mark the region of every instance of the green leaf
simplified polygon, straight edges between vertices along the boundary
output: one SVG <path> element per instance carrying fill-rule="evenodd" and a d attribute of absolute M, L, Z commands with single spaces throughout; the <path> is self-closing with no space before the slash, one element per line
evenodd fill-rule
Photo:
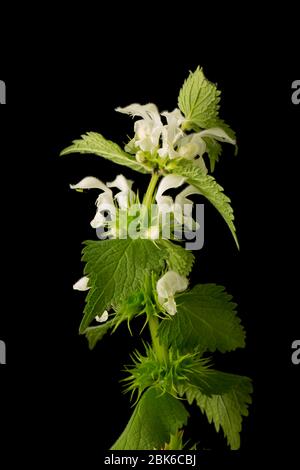
<path fill-rule="evenodd" d="M 73 153 L 95 154 L 96 155 L 101 156 L 116 163 L 130 168 L 133 170 L 143 173 L 151 173 L 151 170 L 142 164 L 137 162 L 135 158 L 121 149 L 117 144 L 105 139 L 101 134 L 93 132 L 88 132 L 84 135 L 82 135 L 80 140 L 74 140 L 72 145 L 63 150 L 60 154 L 61 156 Z"/>
<path fill-rule="evenodd" d="M 112 321 L 107 321 L 107 322 L 100 325 L 87 328 L 85 332 L 89 345 L 89 349 L 93 349 L 98 341 L 102 339 L 105 334 L 114 326 L 114 322 Z"/>
<path fill-rule="evenodd" d="M 91 288 L 88 293 L 86 306 L 84 312 L 84 316 L 80 326 L 80 332 L 84 333 L 86 329 L 95 317 L 102 314 L 105 309 L 109 309 L 111 306 L 115 307 L 128 298 L 132 294 L 141 290 L 144 284 L 144 281 L 147 276 L 151 276 L 151 272 L 155 272 L 160 273 L 165 265 L 165 261 L 169 254 L 165 250 L 157 248 L 153 241 L 144 239 L 115 239 L 113 240 L 91 241 L 85 242 L 86 246 L 83 250 L 83 255 L 82 259 L 86 264 L 84 272 L 90 279 L 89 284 Z"/>
<path fill-rule="evenodd" d="M 204 142 L 205 140 L 206 146 L 206 151 L 208 155 L 210 163 L 210 171 L 213 172 L 215 168 L 215 164 L 219 161 L 219 158 L 222 153 L 222 147 L 220 143 L 214 139 L 210 137 L 203 137 Z"/>
<path fill-rule="evenodd" d="M 195 400 L 202 413 L 205 413 L 208 419 L 209 423 L 214 423 L 217 433 L 222 428 L 228 443 L 232 450 L 237 450 L 240 446 L 240 433 L 242 429 L 242 416 L 248 416 L 248 406 L 251 402 L 252 384 L 249 378 L 241 376 L 236 376 L 237 380 L 232 389 L 225 393 L 221 394 L 217 394 L 210 397 L 203 394 L 198 390 L 192 386 L 186 393 L 187 399 L 190 404 Z"/>
<path fill-rule="evenodd" d="M 236 135 L 234 131 L 230 127 L 224 120 L 217 117 L 217 118 L 211 121 L 209 127 L 217 127 L 223 129 L 226 133 L 231 139 L 236 140 Z"/>
<path fill-rule="evenodd" d="M 199 366 L 195 366 L 192 371 L 188 376 L 189 381 L 188 383 L 187 390 L 191 390 L 191 387 L 194 387 L 201 392 L 201 393 L 210 397 L 213 395 L 223 395 L 229 392 L 238 386 L 240 382 L 240 376 L 233 374 L 226 373 L 215 370 L 208 367 L 203 367 Z"/>
<path fill-rule="evenodd" d="M 239 247 L 234 224 L 234 217 L 233 210 L 230 204 L 230 199 L 224 194 L 223 189 L 212 176 L 204 173 L 202 169 L 193 164 L 193 162 L 189 160 L 183 159 L 176 160 L 174 159 L 167 169 L 174 174 L 184 176 L 189 184 L 194 186 L 201 191 L 202 195 L 208 199 L 214 206 L 222 216 L 227 224 L 232 234 L 238 248 Z"/>
<path fill-rule="evenodd" d="M 173 270 L 183 276 L 187 276 L 191 271 L 195 258 L 192 252 L 183 248 L 183 247 L 168 240 L 159 239 L 155 242 L 159 245 L 158 246 L 162 247 L 167 250 L 168 254 L 167 264 L 169 270 Z"/>
<path fill-rule="evenodd" d="M 84 332 L 96 315 L 101 315 L 103 311 L 112 307 L 120 313 L 116 323 L 122 315 L 122 320 L 132 318 L 133 308 L 132 303 L 139 299 L 145 287 L 145 278 L 151 279 L 151 272 L 159 274 L 167 267 L 177 269 L 184 274 L 190 272 L 195 257 L 182 247 L 174 245 L 168 241 L 161 240 L 155 241 L 144 239 L 117 239 L 113 240 L 93 241 L 85 242 L 86 246 L 83 250 L 82 260 L 86 263 L 84 274 L 89 277 L 89 284 L 91 288 L 87 295 L 83 319 L 80 328 L 80 334 Z M 180 257 L 183 258 L 180 264 Z"/>
<path fill-rule="evenodd" d="M 219 158 L 222 153 L 222 147 L 220 143 L 212 137 L 207 136 L 202 138 L 206 143 L 206 151 L 208 155 L 210 162 L 210 168 L 213 173 L 215 166 L 216 162 L 218 162 Z M 230 126 L 221 119 L 218 118 L 210 123 L 210 127 L 217 127 L 222 129 L 234 141 L 236 141 L 236 136 L 234 131 L 230 127 Z M 237 153 L 238 148 L 235 143 L 235 156 Z"/>
<path fill-rule="evenodd" d="M 206 128 L 211 127 L 210 122 L 217 118 L 218 114 L 220 97 L 220 92 L 215 85 L 207 80 L 204 75 L 202 68 L 198 67 L 195 72 L 191 73 L 184 83 L 180 91 L 178 101 L 178 105 L 180 109 L 185 116 L 186 120 L 183 126 L 187 129 L 192 129 L 195 125 L 201 128 Z"/>
<path fill-rule="evenodd" d="M 232 302 L 232 296 L 226 293 L 224 287 L 213 284 L 196 285 L 191 291 L 181 294 L 176 297 L 177 309 L 176 315 L 170 319 L 163 320 L 160 324 L 159 331 L 159 335 L 161 339 L 165 344 L 175 346 L 181 349 L 185 349 L 197 347 L 202 351 L 207 350 L 213 352 L 217 349 L 222 352 L 230 351 L 245 346 L 245 334 L 239 319 L 236 315 L 236 304 Z"/>
<path fill-rule="evenodd" d="M 161 449 L 170 440 L 170 436 L 175 434 L 187 422 L 188 414 L 183 404 L 168 393 L 162 394 L 160 390 L 152 387 L 145 392 L 136 407 L 125 429 L 119 438 L 112 447 L 111 450 L 148 450 Z"/>

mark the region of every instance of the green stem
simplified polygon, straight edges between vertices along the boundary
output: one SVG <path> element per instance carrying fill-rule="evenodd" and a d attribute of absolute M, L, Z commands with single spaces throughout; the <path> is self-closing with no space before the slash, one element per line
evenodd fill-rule
<path fill-rule="evenodd" d="M 153 195 L 157 182 L 159 178 L 159 174 L 157 173 L 153 173 L 148 187 L 147 190 L 146 194 L 144 198 L 143 204 L 149 209 L 151 206 Z"/>
<path fill-rule="evenodd" d="M 158 318 L 155 315 L 152 314 L 148 315 L 148 323 L 152 341 L 152 345 L 155 352 L 159 361 L 161 362 L 165 361 L 166 362 L 168 358 L 168 352 L 166 348 L 160 343 L 158 335 L 159 322 Z"/>
<path fill-rule="evenodd" d="M 151 336 L 153 348 L 156 353 L 158 360 L 162 362 L 167 360 L 168 356 L 168 352 L 164 346 L 160 344 L 158 336 L 159 321 L 157 317 L 151 312 L 148 316 L 149 329 Z M 143 201 L 144 206 L 148 209 L 150 209 L 152 202 L 153 196 L 159 177 L 159 173 L 153 173 Z"/>

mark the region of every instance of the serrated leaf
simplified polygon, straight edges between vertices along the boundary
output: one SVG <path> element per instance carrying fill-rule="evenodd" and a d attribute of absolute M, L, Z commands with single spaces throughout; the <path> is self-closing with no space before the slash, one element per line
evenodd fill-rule
<path fill-rule="evenodd" d="M 212 173 L 215 167 L 215 163 L 219 161 L 219 158 L 222 153 L 222 147 L 220 143 L 212 137 L 207 136 L 203 138 L 206 143 L 206 151 L 208 155 L 210 162 L 210 168 Z M 235 133 L 226 122 L 219 118 L 217 118 L 209 123 L 209 127 L 216 128 L 221 128 L 232 140 L 236 142 L 236 135 Z M 238 148 L 235 142 L 235 155 L 237 155 Z"/>
<path fill-rule="evenodd" d="M 171 173 L 185 177 L 187 182 L 201 191 L 202 195 L 208 199 L 211 202 L 221 215 L 227 224 L 232 234 L 238 248 L 239 248 L 234 222 L 234 217 L 233 210 L 230 204 L 230 199 L 224 194 L 223 189 L 212 176 L 204 173 L 202 169 L 194 165 L 192 161 L 184 159 L 176 160 L 174 159 L 168 169 Z"/>
<path fill-rule="evenodd" d="M 156 242 L 158 245 L 166 249 L 168 253 L 168 257 L 167 261 L 168 269 L 176 272 L 183 276 L 187 276 L 191 271 L 195 258 L 192 252 L 183 248 L 183 247 L 168 240 L 159 239 Z"/>
<path fill-rule="evenodd" d="M 214 395 L 210 397 L 205 395 L 195 388 L 191 387 L 186 393 L 187 399 L 190 404 L 195 400 L 202 413 L 205 413 L 208 419 L 209 423 L 214 423 L 217 432 L 222 428 L 228 443 L 232 450 L 238 450 L 240 446 L 240 433 L 242 429 L 242 420 L 243 416 L 248 416 L 248 406 L 251 402 L 252 385 L 249 377 L 237 376 L 237 380 L 233 388 L 224 394 Z"/>
<path fill-rule="evenodd" d="M 163 320 L 160 325 L 159 330 L 159 336 L 164 344 L 176 346 L 180 349 L 192 349 L 196 347 L 203 351 L 206 350 L 213 352 L 217 349 L 222 352 L 230 351 L 245 346 L 245 334 L 239 319 L 236 315 L 236 304 L 232 302 L 232 297 L 226 293 L 224 287 L 213 284 L 203 284 L 195 286 L 191 291 L 182 294 L 176 297 L 177 309 L 176 315 L 170 319 Z"/>
<path fill-rule="evenodd" d="M 206 146 L 206 151 L 208 155 L 210 163 L 210 171 L 213 172 L 215 168 L 215 164 L 219 161 L 219 158 L 222 153 L 222 147 L 220 143 L 214 139 L 210 137 L 203 137 L 204 142 L 205 140 Z"/>
<path fill-rule="evenodd" d="M 168 393 L 162 394 L 160 390 L 153 387 L 147 390 L 142 396 L 133 413 L 125 429 L 119 438 L 112 447 L 111 450 L 148 450 L 161 449 L 170 440 L 170 436 L 173 435 L 187 422 L 188 414 L 183 404 Z"/>
<path fill-rule="evenodd" d="M 60 154 L 61 156 L 73 153 L 94 154 L 103 157 L 116 163 L 130 168 L 133 170 L 143 173 L 151 173 L 151 169 L 150 169 L 135 160 L 136 159 L 124 151 L 115 143 L 104 138 L 101 134 L 94 132 L 88 132 L 84 135 L 82 135 L 80 140 L 74 140 L 72 145 L 63 150 Z"/>
<path fill-rule="evenodd" d="M 83 319 L 80 326 L 80 332 L 84 333 L 86 329 L 95 317 L 102 314 L 104 310 L 108 309 L 112 306 L 116 306 L 128 298 L 128 296 L 140 290 L 143 286 L 145 277 L 151 276 L 151 272 L 155 272 L 159 273 L 163 268 L 168 254 L 166 250 L 160 249 L 156 246 L 153 241 L 144 239 L 116 239 L 112 240 L 92 241 L 85 242 L 86 246 L 83 250 L 83 255 L 82 260 L 86 263 L 84 274 L 90 278 L 89 284 L 91 288 L 87 296 Z"/>
<path fill-rule="evenodd" d="M 186 129 L 193 128 L 194 124 L 201 128 L 208 128 L 211 121 L 217 118 L 218 114 L 220 97 L 220 92 L 215 85 L 207 80 L 204 75 L 202 68 L 198 67 L 195 72 L 190 72 L 189 76 L 185 81 L 180 91 L 178 101 L 178 105 L 183 114 L 185 115 L 186 121 L 184 125 Z"/>
<path fill-rule="evenodd" d="M 187 390 L 191 390 L 193 386 L 203 394 L 210 397 L 213 395 L 223 395 L 229 392 L 238 386 L 240 382 L 240 376 L 233 374 L 221 372 L 220 371 L 209 368 L 204 369 L 200 367 L 195 366 L 191 373 L 188 375 L 189 381 L 187 388 Z"/>
<path fill-rule="evenodd" d="M 233 140 L 236 140 L 236 135 L 233 129 L 222 119 L 218 117 L 217 118 L 213 120 L 209 123 L 209 127 L 216 127 L 220 128 L 225 131 L 228 136 Z"/>
<path fill-rule="evenodd" d="M 97 342 L 101 340 L 106 333 L 114 326 L 114 322 L 112 321 L 107 321 L 107 322 L 97 326 L 90 327 L 86 329 L 85 334 L 88 340 L 89 348 L 90 349 L 92 350 L 95 346 Z"/>

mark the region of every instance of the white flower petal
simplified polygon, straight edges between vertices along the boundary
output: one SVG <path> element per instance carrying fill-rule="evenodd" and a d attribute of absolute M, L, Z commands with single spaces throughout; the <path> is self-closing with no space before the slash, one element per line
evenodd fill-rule
<path fill-rule="evenodd" d="M 172 212 L 173 212 L 173 208 L 174 204 L 173 198 L 170 196 L 161 196 L 157 201 L 158 209 L 160 214 L 166 214 Z"/>
<path fill-rule="evenodd" d="M 229 136 L 223 129 L 216 127 L 214 128 L 207 129 L 197 134 L 200 136 L 206 136 L 215 138 L 215 139 L 220 141 L 229 143 L 235 145 L 236 143 L 236 141 L 230 137 Z"/>
<path fill-rule="evenodd" d="M 130 204 L 134 201 L 135 195 L 135 194 L 131 189 L 133 182 L 132 180 L 128 180 L 122 175 L 118 175 L 114 181 L 106 184 L 109 187 L 115 187 L 121 190 L 120 192 L 116 194 L 115 198 L 117 199 L 120 209 L 127 209 L 129 204 Z"/>
<path fill-rule="evenodd" d="M 174 271 L 167 271 L 157 282 L 156 288 L 158 296 L 158 301 L 165 309 L 170 315 L 175 315 L 176 311 L 177 311 L 176 304 L 174 297 L 175 293 L 184 291 L 188 286 L 188 280 Z"/>
<path fill-rule="evenodd" d="M 170 315 L 174 316 L 176 314 L 177 310 L 176 302 L 175 301 L 173 297 L 170 297 L 167 302 L 164 302 L 163 305 L 165 309 Z"/>
<path fill-rule="evenodd" d="M 178 152 L 180 156 L 185 158 L 192 159 L 197 156 L 201 156 L 205 153 L 206 149 L 206 144 L 202 137 L 200 132 L 196 134 L 192 134 L 184 137 L 178 143 Z"/>
<path fill-rule="evenodd" d="M 169 189 L 174 188 L 176 188 L 180 186 L 185 182 L 185 178 L 182 177 L 177 175 L 168 175 L 164 177 L 163 177 L 159 184 L 156 196 L 156 200 L 158 203 L 163 193 Z"/>
<path fill-rule="evenodd" d="M 159 296 L 166 299 L 173 295 L 177 292 L 181 292 L 185 290 L 188 286 L 188 280 L 174 271 L 169 271 L 163 275 L 157 282 L 156 288 Z"/>
<path fill-rule="evenodd" d="M 123 210 L 125 210 L 134 202 L 135 198 L 135 194 L 134 192 L 130 190 L 129 192 L 120 192 L 115 196 L 118 202 L 119 208 Z"/>
<path fill-rule="evenodd" d="M 102 227 L 106 224 L 107 220 L 105 216 L 99 211 L 97 211 L 94 217 L 90 223 L 91 227 L 95 229 Z"/>
<path fill-rule="evenodd" d="M 110 182 L 107 183 L 107 187 L 110 188 L 117 188 L 121 190 L 121 191 L 128 192 L 132 187 L 133 181 L 127 179 L 121 174 L 117 176 L 114 181 Z"/>
<path fill-rule="evenodd" d="M 180 127 L 180 126 L 185 119 L 178 108 L 176 108 L 171 112 L 165 112 L 161 113 L 161 115 L 166 117 L 168 123 L 167 127 L 168 133 L 168 138 L 169 142 L 171 145 L 175 145 L 176 141 L 185 134 L 183 132 Z"/>
<path fill-rule="evenodd" d="M 89 278 L 86 276 L 85 276 L 81 278 L 73 285 L 73 288 L 74 290 L 85 291 L 89 290 L 91 288 L 88 286 Z"/>
<path fill-rule="evenodd" d="M 186 197 L 189 196 L 193 194 L 202 194 L 195 186 L 189 185 L 177 195 L 175 199 L 175 204 L 179 204 L 182 208 L 185 204 L 193 204 L 191 200 Z"/>
<path fill-rule="evenodd" d="M 99 195 L 96 201 L 96 206 L 97 206 L 99 211 L 102 210 L 113 210 L 114 208 L 113 195 L 111 190 L 108 190 L 108 191 Z"/>
<path fill-rule="evenodd" d="M 184 132 L 181 130 L 180 126 L 184 119 L 179 109 L 176 108 L 173 112 L 163 112 L 162 116 L 166 117 L 168 124 L 162 128 L 162 148 L 158 150 L 158 154 L 163 158 L 167 157 L 171 158 L 175 158 L 179 156 L 177 151 L 174 148 L 178 140 L 184 136 Z"/>
<path fill-rule="evenodd" d="M 166 111 L 161 113 L 161 115 L 166 117 L 169 125 L 175 123 L 178 128 L 185 120 L 185 118 L 182 114 L 181 111 L 177 108 L 175 108 L 172 112 L 168 112 Z"/>
<path fill-rule="evenodd" d="M 135 103 L 123 108 L 121 107 L 116 108 L 116 111 L 124 114 L 128 114 L 134 117 L 135 116 L 139 116 L 146 120 L 150 118 L 151 119 L 155 120 L 160 121 L 160 118 L 158 110 L 155 104 L 151 103 L 145 104 L 147 105 L 143 105 L 136 103 Z"/>
<path fill-rule="evenodd" d="M 139 116 L 143 118 L 135 122 L 134 131 L 135 129 L 135 136 L 131 144 L 139 148 L 144 151 L 155 152 L 159 144 L 159 141 L 163 126 L 161 120 L 157 107 L 152 102 L 145 105 L 141 105 L 136 103 L 123 108 L 117 108 L 116 110 L 122 113 L 129 114 L 133 116 Z"/>
<path fill-rule="evenodd" d="M 95 320 L 98 322 L 102 323 L 107 321 L 108 317 L 108 312 L 106 309 L 101 316 L 97 316 L 96 315 Z"/>
<path fill-rule="evenodd" d="M 85 177 L 78 183 L 74 185 L 70 185 L 71 190 L 72 189 L 100 189 L 105 192 L 109 191 L 108 190 L 107 186 L 100 180 L 98 178 L 92 177 Z"/>

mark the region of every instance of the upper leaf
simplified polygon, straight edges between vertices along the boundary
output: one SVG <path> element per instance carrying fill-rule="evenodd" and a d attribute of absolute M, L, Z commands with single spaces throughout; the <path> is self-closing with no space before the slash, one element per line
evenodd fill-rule
<path fill-rule="evenodd" d="M 242 426 L 242 416 L 248 416 L 248 406 L 251 402 L 252 383 L 249 378 L 241 376 L 236 376 L 236 381 L 230 390 L 225 393 L 213 395 L 210 397 L 201 393 L 201 391 L 194 387 L 190 387 L 186 393 L 188 401 L 191 404 L 195 399 L 202 412 L 206 414 L 209 422 L 213 422 L 218 433 L 221 426 L 228 443 L 232 450 L 237 450 L 240 446 L 240 434 Z"/>
<path fill-rule="evenodd" d="M 156 247 L 153 241 L 144 239 L 116 239 L 112 240 L 92 241 L 85 242 L 86 246 L 83 250 L 83 255 L 82 260 L 87 262 L 83 273 L 89 277 L 89 284 L 91 288 L 87 296 L 87 301 L 82 322 L 80 326 L 80 333 L 84 332 L 96 315 L 101 315 L 105 309 L 109 309 L 111 306 L 115 307 L 125 300 L 132 294 L 140 290 L 143 286 L 145 278 L 150 276 L 153 271 L 159 273 L 163 268 L 165 264 L 165 260 L 168 256 L 167 252 Z"/>
<path fill-rule="evenodd" d="M 211 175 L 205 174 L 201 168 L 195 165 L 192 161 L 185 159 L 174 160 L 168 165 L 168 170 L 175 174 L 180 175 L 185 177 L 188 183 L 196 187 L 201 193 L 204 196 L 210 201 L 223 217 L 229 228 L 235 240 L 237 247 L 239 247 L 234 224 L 234 217 L 233 210 L 230 204 L 230 200 L 224 193 L 222 188 Z"/>
<path fill-rule="evenodd" d="M 80 140 L 74 140 L 72 145 L 63 150 L 60 155 L 65 155 L 73 153 L 86 153 L 99 155 L 118 164 L 131 168 L 133 170 L 143 173 L 151 173 L 151 169 L 138 162 L 135 158 L 121 149 L 117 144 L 105 139 L 101 134 L 93 132 L 88 132 L 84 135 L 82 135 Z"/>
<path fill-rule="evenodd" d="M 215 85 L 207 80 L 204 75 L 202 68 L 198 67 L 194 73 L 190 72 L 189 76 L 185 81 L 180 91 L 178 101 L 178 105 L 180 109 L 185 116 L 186 120 L 184 124 L 186 129 L 194 128 L 195 125 L 201 128 L 205 128 L 212 127 L 210 123 L 217 118 L 218 114 L 220 97 L 220 92 Z"/>
<path fill-rule="evenodd" d="M 148 450 L 161 449 L 169 440 L 171 435 L 176 433 L 187 421 L 188 413 L 182 403 L 168 393 L 162 394 L 160 390 L 152 387 L 145 392 L 136 407 L 125 429 L 119 438 L 111 448 L 113 450 Z"/>
<path fill-rule="evenodd" d="M 236 315 L 236 304 L 232 302 L 232 297 L 226 293 L 223 286 L 218 286 L 214 284 L 204 284 L 196 286 L 190 291 L 177 296 L 176 300 L 177 306 L 177 314 L 170 319 L 163 320 L 160 325 L 159 332 L 160 337 L 163 342 L 168 345 L 173 345 L 181 349 L 192 349 L 197 346 L 202 351 L 207 350 L 213 352 L 217 349 L 222 352 L 230 351 L 245 346 L 245 334 L 239 319 Z"/>

